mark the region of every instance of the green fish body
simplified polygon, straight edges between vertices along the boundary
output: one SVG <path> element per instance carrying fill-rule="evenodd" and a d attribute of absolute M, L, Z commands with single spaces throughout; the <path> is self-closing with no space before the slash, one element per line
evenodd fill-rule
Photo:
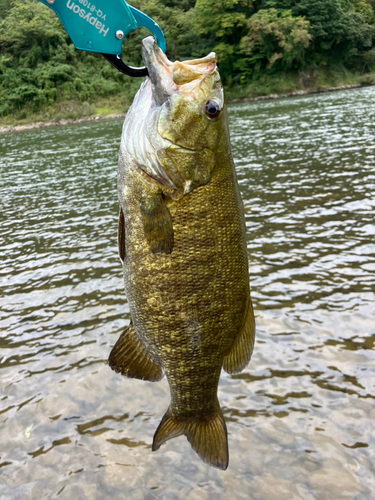
<path fill-rule="evenodd" d="M 150 74 L 141 87 L 125 120 L 120 153 L 118 184 L 120 206 L 119 225 L 119 253 L 123 264 L 125 288 L 130 308 L 132 322 L 116 343 L 110 354 L 109 363 L 114 370 L 130 377 L 158 382 L 165 373 L 170 387 L 171 403 L 154 436 L 153 450 L 157 450 L 164 441 L 180 435 L 186 435 L 193 448 L 206 463 L 224 470 L 228 464 L 228 448 L 226 427 L 217 398 L 217 390 L 222 366 L 229 374 L 241 371 L 249 362 L 254 345 L 255 325 L 249 287 L 248 265 L 243 207 L 230 151 L 227 121 L 222 88 L 214 54 L 198 60 L 171 63 L 150 37 L 144 40 L 143 57 Z"/>

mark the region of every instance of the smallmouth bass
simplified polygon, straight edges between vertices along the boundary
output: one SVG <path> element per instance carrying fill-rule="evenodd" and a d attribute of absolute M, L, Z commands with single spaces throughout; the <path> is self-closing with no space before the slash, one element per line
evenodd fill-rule
<path fill-rule="evenodd" d="M 240 372 L 249 362 L 254 345 L 255 323 L 250 295 L 243 206 L 231 154 L 224 96 L 214 52 L 201 59 L 171 63 L 159 48 L 151 36 L 143 40 L 143 58 L 149 74 L 141 86 L 125 119 L 121 141 L 118 174 L 118 189 L 120 206 L 118 239 L 120 256 L 123 266 L 125 288 L 131 314 L 131 323 L 112 349 L 109 359 L 111 368 L 125 376 L 157 382 L 166 374 L 170 389 L 171 403 L 154 435 L 152 450 L 157 450 L 165 441 L 184 434 L 201 459 L 212 466 L 225 470 L 229 461 L 226 425 L 219 406 L 217 391 L 221 369 L 231 374 Z"/>

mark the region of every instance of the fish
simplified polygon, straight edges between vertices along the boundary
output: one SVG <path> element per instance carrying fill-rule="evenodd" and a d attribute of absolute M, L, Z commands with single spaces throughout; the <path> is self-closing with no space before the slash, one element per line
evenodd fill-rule
<path fill-rule="evenodd" d="M 166 376 L 170 390 L 170 404 L 154 435 L 152 449 L 156 452 L 165 441 L 184 434 L 196 453 L 206 463 L 223 471 L 228 467 L 229 457 L 226 425 L 218 400 L 217 391 L 222 367 L 229 375 L 242 371 L 250 360 L 254 345 L 255 323 L 250 291 L 244 210 L 231 153 L 226 105 L 215 53 L 199 59 L 171 62 L 157 45 L 152 36 L 142 41 L 142 55 L 148 73 L 125 117 L 121 139 L 118 169 L 119 221 L 118 244 L 131 320 L 129 327 L 122 333 L 112 349 L 108 361 L 111 368 L 124 376 L 155 382 Z"/>

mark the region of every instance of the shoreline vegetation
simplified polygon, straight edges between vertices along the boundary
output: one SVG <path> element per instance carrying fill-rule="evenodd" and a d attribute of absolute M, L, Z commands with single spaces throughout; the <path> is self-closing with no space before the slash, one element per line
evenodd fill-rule
<path fill-rule="evenodd" d="M 228 103 L 296 96 L 375 84 L 375 0 L 214 0 L 128 0 L 132 6 L 143 11 L 158 23 L 165 35 L 168 56 L 171 61 L 201 58 L 212 51 L 216 53 L 218 64 Z M 113 69 L 100 54 L 76 50 L 55 13 L 37 0 L 0 0 L 0 132 L 88 121 L 125 115 L 140 84 L 138 79 L 126 76 Z M 142 66 L 141 53 L 142 39 L 150 33 L 142 27 L 128 34 L 123 44 L 122 58 L 125 63 L 134 66 Z M 85 0 L 77 0 L 83 7 Z"/>
<path fill-rule="evenodd" d="M 72 118 L 58 118 L 52 121 L 28 121 L 24 119 L 21 123 L 15 123 L 11 125 L 3 125 L 0 120 L 0 134 L 6 133 L 45 128 L 49 127 L 60 126 L 106 120 L 112 120 L 126 117 L 126 112 L 120 113 L 104 113 Z M 338 91 L 362 88 L 375 85 L 375 83 L 356 83 L 358 84 L 345 85 L 333 87 L 310 89 L 302 89 L 289 92 L 268 94 L 269 95 L 261 95 L 253 97 L 233 98 L 228 100 L 228 104 L 232 104 L 277 99 L 310 95 Z"/>

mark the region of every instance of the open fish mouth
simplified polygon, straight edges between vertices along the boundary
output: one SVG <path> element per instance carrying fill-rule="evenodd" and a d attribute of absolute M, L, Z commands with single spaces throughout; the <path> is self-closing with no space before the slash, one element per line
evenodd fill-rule
<path fill-rule="evenodd" d="M 162 65 L 165 69 L 172 68 L 173 64 L 158 46 L 155 41 L 155 39 L 151 36 L 144 38 L 141 45 L 143 45 L 142 52 L 144 62 L 148 70 L 155 64 Z"/>
<path fill-rule="evenodd" d="M 155 40 L 151 35 L 143 40 L 142 54 L 145 66 L 147 67 L 149 77 L 151 81 L 153 97 L 157 104 L 160 105 L 165 102 L 173 91 L 176 91 L 177 87 L 172 78 L 172 72 L 173 64 L 156 44 Z"/>
<path fill-rule="evenodd" d="M 134 160 L 138 168 L 157 182 L 173 199 L 188 193 L 200 185 L 208 182 L 214 163 L 212 150 L 214 149 L 219 136 L 217 132 L 210 132 L 211 125 L 205 112 L 207 101 L 212 95 L 221 108 L 224 101 L 220 84 L 220 78 L 216 69 L 216 57 L 214 52 L 203 58 L 181 62 L 171 62 L 158 46 L 152 36 L 144 38 L 142 52 L 144 63 L 148 70 L 148 76 L 137 94 L 125 120 L 123 132 L 124 142 L 127 152 Z M 202 141 L 202 135 L 208 137 L 206 142 Z M 203 132 L 198 134 L 197 128 Z"/>
<path fill-rule="evenodd" d="M 188 93 L 192 92 L 195 87 L 197 90 L 205 77 L 215 72 L 217 60 L 214 51 L 203 58 L 181 62 L 179 61 L 171 62 L 158 46 L 154 38 L 150 36 L 143 40 L 142 56 L 150 78 L 152 85 L 153 96 L 156 103 L 160 105 L 173 93 L 177 93 L 185 89 Z"/>

